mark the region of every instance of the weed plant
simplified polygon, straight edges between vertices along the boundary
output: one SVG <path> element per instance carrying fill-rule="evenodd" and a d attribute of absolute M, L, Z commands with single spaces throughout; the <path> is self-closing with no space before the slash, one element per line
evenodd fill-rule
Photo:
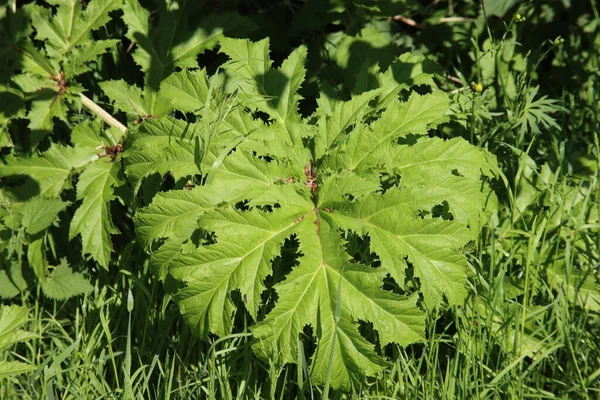
<path fill-rule="evenodd" d="M 2 171 L 0 296 L 4 297 L 0 322 L 0 398 L 5 399 L 351 399 L 600 399 L 600 116 L 600 16 L 594 0 L 531 2 L 505 1 L 341 2 L 339 6 L 311 0 L 276 2 L 208 2 L 210 7 L 239 12 L 246 25 L 225 35 L 272 39 L 272 57 L 280 64 L 301 42 L 307 45 L 309 57 L 300 110 L 305 117 L 315 110 L 319 92 L 345 100 L 354 95 L 356 75 L 387 68 L 403 51 L 428 56 L 439 88 L 451 95 L 451 115 L 430 135 L 445 138 L 461 137 L 497 156 L 501 174 L 490 182 L 498 199 L 497 208 L 467 252 L 469 263 L 468 297 L 462 304 L 438 307 L 426 316 L 426 340 L 403 347 L 392 343 L 380 350 L 390 365 L 382 372 L 349 390 L 333 390 L 328 385 L 314 385 L 309 375 L 311 347 L 299 352 L 296 363 L 281 364 L 255 356 L 250 315 L 237 312 L 233 333 L 219 337 L 211 334 L 201 338 L 184 320 L 174 299 L 179 283 L 169 277 L 160 281 L 134 231 L 133 215 L 157 193 L 189 184 L 166 174 L 151 174 L 134 201 L 124 196 L 110 208 L 120 234 L 112 236 L 113 251 L 103 265 L 95 256 L 82 258 L 82 239 L 78 236 L 48 244 L 48 254 L 54 251 L 80 267 L 69 273 L 74 293 L 56 295 L 31 261 L 24 261 L 35 237 L 14 224 L 9 205 L 16 182 Z M 164 77 L 141 73 L 132 56 L 134 46 L 143 47 L 145 42 L 126 33 L 128 25 L 118 19 L 120 3 L 110 15 L 114 17 L 93 34 L 95 39 L 115 40 L 73 80 L 100 106 L 129 127 L 161 111 L 146 112 L 161 80 L 182 67 L 169 58 L 176 42 L 166 49 Z M 19 91 L 15 80 L 0 78 L 0 149 L 4 162 L 16 152 L 36 153 L 64 140 L 78 122 L 96 118 L 75 100 L 78 91 L 37 98 L 38 92 Z M 1 54 L 9 54 L 22 37 L 35 37 L 31 28 L 18 29 L 31 12 L 15 1 L 3 2 Z M 39 101 L 61 103 L 69 117 L 51 116 L 44 126 L 31 127 L 27 119 Z M 120 103 L 101 82 L 120 79 L 146 87 L 139 104 L 132 94 Z M 348 233 L 348 248 L 358 261 L 376 263 L 366 238 Z M 73 188 L 66 188 L 58 219 L 48 229 L 56 233 L 65 229 L 64 222 L 79 199 Z M 176 15 L 176 2 L 142 2 L 163 25 Z M 219 70 L 225 60 L 215 50 L 216 42 L 194 60 L 211 73 Z M 17 77 L 20 67 L 1 63 L 0 70 Z M 363 336 L 378 337 L 371 325 L 361 325 Z M 176 116 L 194 122 L 194 112 L 176 111 Z M 295 253 L 294 244 L 287 241 L 284 252 Z M 59 2 L 49 1 L 43 6 L 52 11 Z M 112 137 L 118 137 L 119 124 L 113 125 Z M 18 100 L 23 110 L 10 107 Z M 312 334 L 305 329 L 303 340 Z"/>

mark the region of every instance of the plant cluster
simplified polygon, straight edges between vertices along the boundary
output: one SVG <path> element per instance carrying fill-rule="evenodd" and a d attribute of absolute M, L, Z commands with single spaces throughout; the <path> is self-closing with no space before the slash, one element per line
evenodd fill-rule
<path fill-rule="evenodd" d="M 518 5 L 516 1 L 425 5 L 411 1 L 353 1 L 211 2 L 115 0 L 44 0 L 21 6 L 10 0 L 0 12 L 0 295 L 5 301 L 0 318 L 0 349 L 16 348 L 12 357 L 0 357 L 0 376 L 11 376 L 0 392 L 10 396 L 79 396 L 255 398 L 285 396 L 343 395 L 442 398 L 592 395 L 599 390 L 600 348 L 594 338 L 600 333 L 599 158 L 596 67 L 600 25 L 597 7 L 579 2 Z M 568 28 L 555 33 L 541 28 L 556 24 L 564 7 Z M 87 383 L 75 371 L 95 365 Z M 571 76 L 558 80 L 573 52 Z M 35 370 L 30 384 L 15 375 Z M 246 367 L 235 371 L 236 357 L 244 358 Z M 15 329 L 27 322 L 29 334 Z M 16 339 L 30 341 L 11 348 Z"/>

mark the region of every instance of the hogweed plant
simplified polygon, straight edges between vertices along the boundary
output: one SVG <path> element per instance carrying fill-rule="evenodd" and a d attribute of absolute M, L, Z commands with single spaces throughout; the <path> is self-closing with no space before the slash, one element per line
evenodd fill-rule
<path fill-rule="evenodd" d="M 143 177 L 169 173 L 180 189 L 157 192 L 149 205 L 136 211 L 135 222 L 138 238 L 151 255 L 150 263 L 159 277 L 180 281 L 175 298 L 187 322 L 201 336 L 229 334 L 236 330 L 235 316 L 244 310 L 254 322 L 250 329 L 255 339 L 254 350 L 261 357 L 277 363 L 292 363 L 316 340 L 310 364 L 310 381 L 342 389 L 358 385 L 387 366 L 376 350 L 393 343 L 405 346 L 425 339 L 425 315 L 443 304 L 459 304 L 465 298 L 468 270 L 464 247 L 476 239 L 489 208 L 495 206 L 495 198 L 486 181 L 496 175 L 496 163 L 491 155 L 460 138 L 444 140 L 427 135 L 447 118 L 450 101 L 446 94 L 430 86 L 427 95 L 410 92 L 405 101 L 398 101 L 399 91 L 409 89 L 412 84 L 430 79 L 415 58 L 403 57 L 387 71 L 377 74 L 378 86 L 343 101 L 322 95 L 316 111 L 305 119 L 298 114 L 299 93 L 305 74 L 306 49 L 300 46 L 277 68 L 272 68 L 267 40 L 256 42 L 224 38 L 220 50 L 230 58 L 221 73 L 209 79 L 204 71 L 186 70 L 176 73 L 163 82 L 175 109 L 196 115 L 196 123 L 168 117 L 143 122 L 124 151 L 125 173 L 144 191 Z M 349 241 L 357 236 L 363 239 L 363 251 L 372 255 L 370 262 L 363 262 L 349 249 Z M 395 70 L 404 70 L 408 81 L 388 85 Z M 361 333 L 363 324 L 371 324 L 377 335 L 369 341 Z M 216 96 L 220 83 L 230 96 Z M 366 87 L 359 76 L 357 87 Z"/>
<path fill-rule="evenodd" d="M 35 5 L 26 10 L 44 47 L 36 47 L 25 29 L 16 46 L 27 61 L 16 83 L 45 78 L 45 85 L 54 88 L 41 107 L 35 95 L 28 114 L 31 130 L 38 133 L 28 155 L 16 151 L 5 157 L 0 175 L 9 179 L 3 189 L 2 230 L 12 236 L 3 253 L 12 266 L 2 273 L 9 285 L 1 289 L 3 297 L 13 297 L 27 288 L 21 267 L 30 267 L 48 297 L 62 299 L 93 290 L 82 274 L 74 270 L 77 264 L 96 263 L 105 268 L 127 262 L 123 247 L 115 248 L 112 238 L 125 228 L 116 219 L 133 215 L 136 239 L 149 254 L 148 264 L 158 278 L 174 282 L 175 298 L 186 321 L 200 337 L 223 336 L 239 331 L 238 315 L 250 319 L 255 354 L 275 364 L 295 363 L 309 355 L 311 383 L 339 388 L 356 387 L 388 365 L 381 351 L 392 342 L 404 346 L 424 340 L 426 315 L 443 306 L 460 304 L 464 300 L 469 269 L 464 248 L 476 238 L 496 200 L 487 183 L 497 175 L 495 157 L 460 138 L 442 140 L 431 132 L 450 117 L 450 98 L 433 84 L 431 62 L 409 54 L 402 55 L 383 72 L 371 67 L 360 68 L 352 97 L 344 101 L 322 91 L 314 112 L 301 116 L 299 91 L 305 79 L 306 46 L 297 48 L 275 69 L 269 57 L 269 42 L 223 38 L 223 29 L 196 32 L 193 42 L 166 43 L 163 39 L 171 27 L 163 24 L 154 29 L 146 23 L 151 15 L 133 0 L 122 6 L 127 38 L 140 42 L 132 56 L 145 75 L 143 90 L 118 79 L 98 84 L 117 110 L 125 112 L 130 123 L 127 129 L 97 109 L 93 110 L 113 127 L 106 129 L 100 120 L 87 119 L 70 127 L 67 140 L 54 140 L 46 147 L 43 137 L 53 131 L 56 119 L 68 122 L 82 90 L 75 79 L 115 41 L 106 40 L 87 50 L 83 40 L 110 20 L 109 13 L 119 4 L 94 1 L 88 6 L 58 4 L 52 20 L 50 10 Z M 195 55 L 218 44 L 229 60 L 212 75 L 196 67 Z M 80 236 L 81 248 L 69 249 L 67 243 Z M 69 10 L 81 18 L 68 19 Z M 46 114 L 41 120 L 36 111 L 43 109 Z M 35 87 L 20 85 L 23 93 Z"/>

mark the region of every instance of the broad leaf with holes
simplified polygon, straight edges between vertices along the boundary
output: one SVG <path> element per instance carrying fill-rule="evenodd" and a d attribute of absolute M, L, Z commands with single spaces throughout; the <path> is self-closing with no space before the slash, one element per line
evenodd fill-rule
<path fill-rule="evenodd" d="M 256 339 L 254 350 L 262 357 L 281 362 L 297 362 L 299 338 L 310 331 L 318 343 L 311 362 L 312 381 L 323 384 L 331 366 L 331 385 L 345 388 L 362 383 L 365 375 L 377 374 L 387 364 L 358 326 L 369 322 L 377 333 L 380 347 L 396 343 L 404 346 L 425 339 L 425 314 L 446 302 L 454 305 L 465 299 L 468 270 L 463 248 L 476 237 L 492 195 L 484 180 L 494 175 L 497 167 L 492 156 L 460 139 L 446 140 L 428 137 L 428 133 L 444 120 L 449 106 L 449 97 L 434 88 L 427 94 L 412 93 L 405 101 L 390 101 L 389 92 L 374 88 L 345 102 L 320 102 L 321 107 L 306 120 L 298 114 L 299 89 L 303 81 L 306 50 L 302 47 L 295 51 L 276 69 L 268 58 L 268 42 L 223 39 L 221 50 L 231 58 L 224 68 L 238 99 L 248 121 L 254 121 L 252 112 L 257 109 L 269 116 L 259 130 L 254 127 L 234 149 L 202 139 L 202 153 L 217 154 L 227 151 L 218 163 L 193 163 L 194 145 L 186 144 L 186 165 L 198 167 L 197 173 L 211 175 L 211 182 L 191 189 L 157 194 L 151 204 L 137 212 L 136 227 L 146 249 L 160 255 L 167 268 L 157 268 L 161 278 L 168 274 L 184 284 L 175 297 L 188 323 L 202 336 L 231 334 L 237 307 L 244 307 L 256 323 L 251 329 Z M 381 265 L 364 262 L 348 249 L 351 236 L 362 236 L 369 245 L 364 251 L 375 254 Z M 283 271 L 276 261 L 281 257 L 293 257 L 291 271 Z M 198 229 L 215 234 L 202 241 L 190 239 Z M 179 133 L 169 142 L 178 147 L 185 134 L 170 128 L 165 134 Z M 172 169 L 176 176 L 195 173 L 174 163 Z M 296 255 L 282 254 L 282 248 L 297 245 Z M 179 105 L 188 110 L 203 105 L 185 101 Z M 131 163 L 131 175 L 142 178 L 136 163 Z M 159 122 L 147 122 L 146 133 L 159 126 Z M 373 103 L 385 108 L 382 113 L 373 112 Z M 286 276 L 273 285 L 270 276 Z"/>

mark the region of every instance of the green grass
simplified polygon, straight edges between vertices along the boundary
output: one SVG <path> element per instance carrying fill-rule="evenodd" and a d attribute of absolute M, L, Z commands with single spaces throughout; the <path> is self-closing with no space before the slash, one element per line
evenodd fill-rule
<path fill-rule="evenodd" d="M 442 63 L 465 71 L 464 86 L 456 95 L 459 121 L 440 130 L 441 135 L 459 134 L 496 154 L 502 167 L 504 178 L 494 182 L 500 206 L 470 253 L 472 272 L 470 295 L 464 305 L 435 312 L 428 320 L 427 342 L 406 347 L 390 346 L 383 350 L 390 362 L 389 368 L 366 385 L 346 394 L 311 385 L 306 363 L 311 351 L 307 345 L 297 367 L 257 358 L 251 350 L 252 341 L 243 313 L 237 316 L 236 332 L 228 337 L 199 339 L 187 327 L 164 285 L 155 279 L 145 265 L 130 260 L 110 271 L 96 270 L 91 273 L 95 287 L 91 294 L 62 301 L 48 300 L 36 286 L 6 304 L 23 304 L 31 313 L 25 329 L 41 336 L 0 353 L 0 360 L 18 360 L 37 367 L 34 372 L 0 379 L 0 399 L 311 399 L 328 398 L 403 399 L 600 399 L 600 291 L 599 286 L 600 246 L 600 153 L 597 140 L 600 133 L 600 80 L 597 75 L 600 43 L 600 19 L 595 2 L 578 1 L 573 7 L 597 25 L 593 29 L 570 14 L 568 27 L 580 29 L 570 34 L 565 26 L 556 27 L 557 35 L 532 37 L 530 33 L 547 26 L 543 4 L 526 5 L 518 11 L 528 17 L 525 22 L 507 24 L 477 22 L 474 27 L 453 26 L 453 35 L 466 35 L 467 41 L 445 50 L 427 41 L 425 29 L 414 39 Z M 479 5 L 466 1 L 455 10 L 463 15 L 476 15 Z M 481 93 L 469 89 L 469 81 L 486 81 Z M 511 60 L 501 59 L 509 50 L 516 52 Z M 538 45 L 544 52 L 527 54 Z M 509 74 L 515 85 L 510 87 L 505 79 Z M 563 42 L 554 41 L 559 34 L 565 35 Z M 487 38 L 491 39 L 485 49 L 480 44 Z M 570 74 L 557 80 L 561 70 Z M 556 1 L 547 6 L 558 11 Z M 494 76 L 489 71 L 507 71 Z M 543 63 L 551 59 L 555 67 Z M 515 34 L 517 44 L 509 42 Z"/>

